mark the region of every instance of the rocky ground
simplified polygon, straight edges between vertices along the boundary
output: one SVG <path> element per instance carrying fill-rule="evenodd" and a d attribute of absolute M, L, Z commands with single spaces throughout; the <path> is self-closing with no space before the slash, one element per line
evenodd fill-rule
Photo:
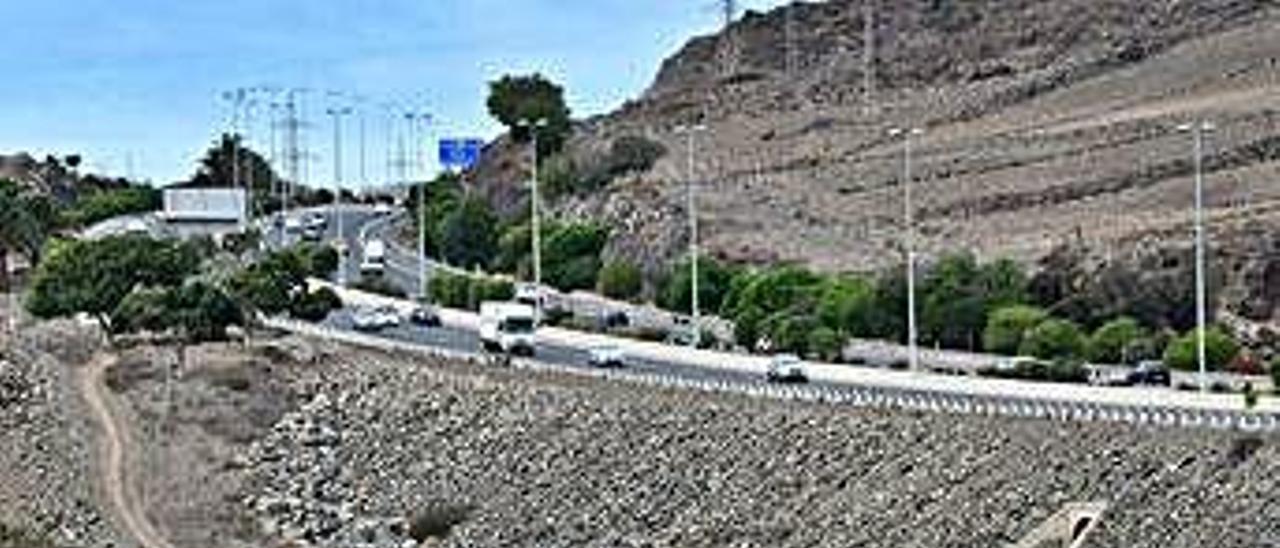
<path fill-rule="evenodd" d="M 33 548 L 41 538 L 58 547 L 129 547 L 133 545 L 117 536 L 108 516 L 97 503 L 93 479 L 97 477 L 91 425 L 75 387 L 76 369 L 87 361 L 97 344 L 92 334 L 62 323 L 35 328 L 25 328 L 19 338 L 6 340 L 0 347 L 0 547 Z"/>
<path fill-rule="evenodd" d="M 364 354 L 301 372 L 293 383 L 302 404 L 239 458 L 249 473 L 247 505 L 269 531 L 304 537 L 321 546 L 400 546 L 406 534 L 442 533 L 437 546 L 999 546 L 1016 541 L 1069 502 L 1102 500 L 1114 506 L 1093 546 L 1257 546 L 1280 540 L 1280 511 L 1274 504 L 1280 460 L 1275 438 L 1254 439 L 1226 433 L 880 412 L 652 390 L 568 378 L 450 366 L 408 358 Z"/>
<path fill-rule="evenodd" d="M 257 341 L 251 354 L 234 344 L 196 347 L 166 384 L 164 370 L 178 362 L 173 348 L 138 347 L 122 351 L 106 382 L 140 450 L 141 494 L 151 521 L 177 547 L 296 546 L 377 547 L 438 546 L 921 546 L 1001 546 L 1017 541 L 1071 502 L 1104 501 L 1112 506 L 1089 546 L 1126 547 L 1265 546 L 1280 542 L 1280 439 L 1231 433 L 875 411 L 682 392 L 369 352 L 287 338 Z M 0 453 L 4 470 L 40 470 L 6 475 L 0 490 L 0 522 L 55 534 L 60 546 L 120 546 L 96 508 L 83 471 L 86 454 L 69 440 L 84 439 L 83 426 L 68 418 L 27 418 L 62 389 L 52 380 L 35 390 L 11 379 L 41 378 L 7 364 L 2 385 L 6 441 L 35 440 Z"/>

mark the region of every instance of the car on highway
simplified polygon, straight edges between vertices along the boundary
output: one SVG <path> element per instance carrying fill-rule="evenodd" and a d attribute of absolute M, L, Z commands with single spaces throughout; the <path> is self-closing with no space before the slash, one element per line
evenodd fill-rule
<path fill-rule="evenodd" d="M 589 349 L 588 363 L 593 367 L 600 368 L 621 368 L 626 366 L 626 356 L 622 349 L 614 345 L 600 345 Z"/>
<path fill-rule="evenodd" d="M 399 326 L 401 322 L 400 315 L 393 306 L 381 306 L 374 308 L 365 307 L 357 308 L 352 315 L 352 321 L 355 328 L 361 331 L 379 331 L 383 329 Z"/>
<path fill-rule="evenodd" d="M 298 233 L 302 231 L 304 227 L 301 219 L 292 216 L 284 218 L 283 225 L 285 232 L 290 233 Z"/>
<path fill-rule="evenodd" d="M 314 242 L 318 242 L 323 238 L 324 230 L 321 228 L 314 226 L 308 226 L 302 229 L 302 238 L 307 241 Z"/>
<path fill-rule="evenodd" d="M 378 202 L 374 207 L 374 214 L 380 216 L 390 215 L 394 211 L 391 205 L 384 202 Z"/>
<path fill-rule="evenodd" d="M 1128 384 L 1132 386 L 1163 386 L 1167 387 L 1172 385 L 1172 378 L 1169 368 L 1162 362 L 1157 360 L 1141 361 L 1133 370 L 1128 373 L 1127 378 Z"/>
<path fill-rule="evenodd" d="M 326 229 L 328 224 L 328 219 L 323 213 L 317 212 L 311 212 L 304 215 L 302 222 L 303 226 L 307 228 L 315 227 L 322 231 Z"/>
<path fill-rule="evenodd" d="M 424 327 L 438 327 L 442 326 L 442 321 L 436 309 L 432 306 L 423 304 L 415 307 L 409 314 L 409 320 L 412 324 Z"/>
<path fill-rule="evenodd" d="M 776 383 L 803 383 L 808 382 L 808 373 L 806 365 L 800 357 L 793 354 L 778 354 L 771 359 L 766 372 L 766 381 Z"/>

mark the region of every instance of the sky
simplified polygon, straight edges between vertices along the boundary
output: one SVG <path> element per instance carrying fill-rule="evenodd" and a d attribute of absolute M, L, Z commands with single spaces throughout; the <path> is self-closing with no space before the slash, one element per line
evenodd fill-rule
<path fill-rule="evenodd" d="M 652 80 L 661 62 L 691 37 L 715 30 L 719 16 L 715 0 L 52 0 L 24 3 L 0 37 L 0 63 L 7 78 L 0 88 L 0 155 L 25 151 L 38 156 L 82 153 L 89 171 L 167 184 L 191 176 L 199 156 L 231 122 L 233 109 L 223 95 L 240 87 L 306 88 L 310 126 L 306 132 L 312 155 L 308 180 L 318 185 L 332 182 L 332 123 L 324 114 L 325 108 L 342 102 L 366 106 L 366 179 L 375 184 L 385 176 L 385 104 L 431 113 L 434 121 L 425 140 L 448 136 L 491 138 L 501 130 L 484 109 L 488 82 L 504 74 L 540 72 L 565 86 L 569 105 L 578 117 L 606 112 L 639 95 Z M 269 95 L 265 93 L 242 127 L 252 147 L 270 152 Z M 344 181 L 358 180 L 358 117 L 344 123 Z M 762 10 L 782 4 L 782 0 L 740 1 L 743 8 Z M 433 140 L 423 147 L 434 152 Z"/>

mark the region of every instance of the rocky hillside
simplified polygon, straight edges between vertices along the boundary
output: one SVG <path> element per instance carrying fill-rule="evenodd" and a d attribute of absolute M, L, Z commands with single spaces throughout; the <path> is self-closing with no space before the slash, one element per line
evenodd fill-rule
<path fill-rule="evenodd" d="M 1206 139 L 1207 200 L 1223 246 L 1280 226 L 1280 48 L 1280 4 L 1270 0 L 1186 0 L 1175 2 L 1132 2 L 1125 0 L 919 1 L 864 4 L 864 0 L 832 0 L 746 14 L 725 33 L 695 38 L 664 62 L 651 88 L 619 111 L 581 122 L 566 154 L 577 158 L 597 154 L 622 135 L 644 135 L 682 153 L 685 143 L 672 127 L 697 119 L 709 126 L 699 137 L 696 170 L 700 185 L 705 244 L 720 257 L 747 262 L 797 261 L 828 271 L 869 271 L 903 260 L 903 142 L 888 133 L 893 127 L 919 127 L 925 132 L 913 140 L 912 173 L 921 241 L 926 256 L 967 249 L 985 257 L 1010 256 L 1032 265 L 1065 243 L 1085 247 L 1098 256 L 1121 260 L 1139 248 L 1173 246 L 1188 236 L 1192 199 L 1192 137 L 1176 128 L 1191 119 L 1210 119 L 1217 127 Z M 609 253 L 641 259 L 650 266 L 681 253 L 687 240 L 683 154 L 669 154 L 646 173 L 616 179 L 602 191 L 557 201 L 553 208 L 562 215 L 601 218 L 616 229 Z M 499 140 L 475 176 L 491 196 L 511 210 L 523 199 L 517 158 L 506 140 Z M 1270 251 L 1249 269 L 1263 272 L 1279 259 Z"/>
<path fill-rule="evenodd" d="M 624 384 L 463 366 L 401 356 L 360 354 L 297 371 L 291 383 L 302 401 L 240 458 L 249 488 L 244 501 L 269 537 L 303 538 L 313 546 L 402 546 L 406 536 L 435 538 L 424 546 L 572 546 L 787 547 L 792 546 L 997 547 L 1019 542 L 1069 503 L 1099 502 L 1110 506 L 1090 547 L 1261 546 L 1276 540 L 1274 496 L 1280 463 L 1276 440 L 1228 433 L 865 410 L 668 390 L 637 389 Z"/>

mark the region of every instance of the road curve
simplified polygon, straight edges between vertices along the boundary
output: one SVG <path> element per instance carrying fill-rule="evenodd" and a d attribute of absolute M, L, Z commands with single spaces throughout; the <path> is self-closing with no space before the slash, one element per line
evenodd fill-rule
<path fill-rule="evenodd" d="M 101 431 L 100 444 L 98 451 L 101 474 L 101 491 L 105 496 L 108 511 L 115 515 L 125 532 L 144 548 L 174 548 L 148 521 L 145 514 L 127 483 L 126 465 L 133 445 L 126 427 L 120 423 L 112 412 L 103 390 L 105 371 L 114 363 L 114 359 L 106 356 L 98 356 L 80 374 L 80 391 Z"/>

